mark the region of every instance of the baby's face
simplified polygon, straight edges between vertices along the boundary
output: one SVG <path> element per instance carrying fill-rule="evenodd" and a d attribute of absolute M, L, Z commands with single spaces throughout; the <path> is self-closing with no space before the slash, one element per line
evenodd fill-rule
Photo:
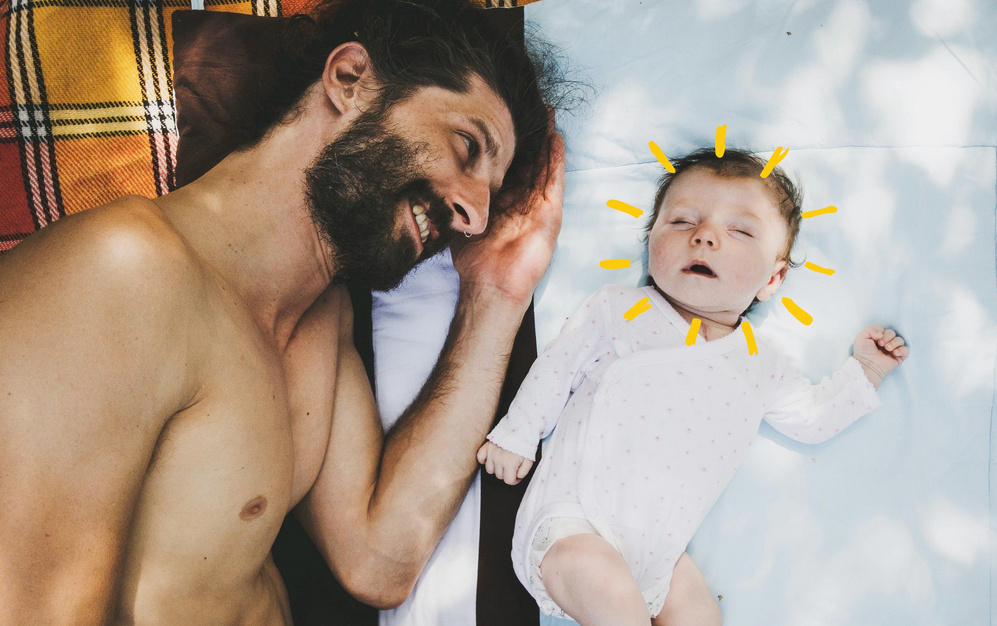
<path fill-rule="evenodd" d="M 755 299 L 767 300 L 781 284 L 786 261 L 778 260 L 786 244 L 787 226 L 762 179 L 732 178 L 720 177 L 709 170 L 694 167 L 684 172 L 672 182 L 663 200 L 663 204 L 649 237 L 649 271 L 657 286 L 677 304 L 692 314 L 741 314 Z"/>

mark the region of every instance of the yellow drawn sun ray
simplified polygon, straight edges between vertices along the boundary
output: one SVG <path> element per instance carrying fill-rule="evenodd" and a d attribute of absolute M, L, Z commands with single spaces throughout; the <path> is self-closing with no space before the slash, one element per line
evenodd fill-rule
<path fill-rule="evenodd" d="M 725 146 L 726 124 L 717 126 L 715 138 L 715 153 L 718 158 L 722 158 L 725 152 Z"/>
<path fill-rule="evenodd" d="M 600 267 L 607 269 L 622 269 L 629 268 L 631 264 L 631 260 L 627 259 L 608 259 L 600 261 Z"/>
<path fill-rule="evenodd" d="M 813 317 L 807 312 L 801 308 L 791 299 L 787 297 L 783 297 L 782 302 L 786 309 L 799 321 L 803 324 L 809 326 L 813 321 Z"/>
<path fill-rule="evenodd" d="M 789 150 L 780 146 L 776 148 L 760 175 L 761 178 L 767 178 L 769 175 L 783 158 L 788 154 Z"/>
<path fill-rule="evenodd" d="M 837 212 L 837 207 L 833 206 L 828 206 L 821 209 L 810 211 L 800 213 L 802 218 L 809 218 L 818 216 Z"/>
<path fill-rule="evenodd" d="M 651 308 L 649 301 L 650 297 L 645 297 L 633 305 L 624 315 L 624 316 L 627 321 L 631 321 L 639 315 L 645 312 Z"/>
<path fill-rule="evenodd" d="M 639 218 L 643 214 L 643 210 L 618 200 L 612 199 L 607 201 L 607 206 L 611 208 L 628 214 L 635 218 Z"/>
<path fill-rule="evenodd" d="M 649 148 L 656 158 L 667 171 L 673 174 L 675 173 L 675 169 L 667 157 L 656 143 L 650 140 L 649 144 Z"/>
<path fill-rule="evenodd" d="M 686 345 L 691 346 L 695 344 L 701 325 L 701 319 L 697 318 L 693 318 L 688 331 L 686 338 Z"/>
<path fill-rule="evenodd" d="M 829 268 L 825 268 L 817 265 L 810 262 L 805 262 L 804 266 L 809 269 L 815 272 L 822 273 L 828 275 L 833 275 L 835 272 L 835 270 Z"/>
<path fill-rule="evenodd" d="M 758 354 L 758 349 L 751 326 L 748 320 L 746 319 L 742 321 L 740 326 L 745 337 L 748 348 L 749 355 L 754 355 Z"/>

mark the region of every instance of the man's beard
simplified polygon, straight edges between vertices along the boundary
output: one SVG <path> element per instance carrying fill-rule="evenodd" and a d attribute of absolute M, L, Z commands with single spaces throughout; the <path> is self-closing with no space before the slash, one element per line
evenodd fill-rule
<path fill-rule="evenodd" d="M 306 190 L 312 217 L 326 241 L 332 248 L 336 282 L 351 281 L 373 290 L 387 290 L 397 286 L 414 265 L 446 248 L 454 233 L 450 226 L 451 212 L 444 199 L 435 192 L 420 169 L 417 154 L 419 147 L 384 127 L 388 111 L 375 105 L 374 109 L 364 112 L 326 148 L 306 171 Z M 393 238 L 399 211 L 404 209 L 403 222 L 410 220 L 408 201 L 422 205 L 438 233 L 436 238 L 426 242 L 423 254 L 417 257 L 415 243 L 404 226 L 399 240 Z"/>

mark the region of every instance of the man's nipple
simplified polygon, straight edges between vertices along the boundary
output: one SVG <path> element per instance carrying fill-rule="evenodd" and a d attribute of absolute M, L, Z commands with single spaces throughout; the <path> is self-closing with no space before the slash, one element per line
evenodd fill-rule
<path fill-rule="evenodd" d="M 264 513 L 267 507 L 267 499 L 261 495 L 260 495 L 247 502 L 242 509 L 239 515 L 240 519 L 246 521 L 250 521 L 259 517 Z"/>

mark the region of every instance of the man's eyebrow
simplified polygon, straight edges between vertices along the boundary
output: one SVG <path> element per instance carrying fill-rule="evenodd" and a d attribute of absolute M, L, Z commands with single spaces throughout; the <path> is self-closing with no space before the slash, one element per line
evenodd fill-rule
<path fill-rule="evenodd" d="M 487 127 L 481 119 L 476 117 L 471 117 L 470 120 L 482 134 L 485 140 L 485 149 L 488 155 L 493 159 L 497 159 L 497 148 L 493 138 Z"/>

